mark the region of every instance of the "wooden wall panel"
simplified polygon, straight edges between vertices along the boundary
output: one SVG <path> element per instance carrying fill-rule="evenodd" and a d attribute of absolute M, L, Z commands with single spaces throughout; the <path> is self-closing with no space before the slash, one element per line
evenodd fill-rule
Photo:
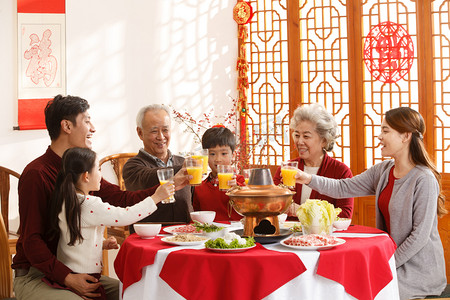
<path fill-rule="evenodd" d="M 450 199 L 450 30 L 450 0 L 351 0 L 343 1 L 321 0 L 249 0 L 256 13 L 249 26 L 248 58 L 250 66 L 249 125 L 250 138 L 249 144 L 253 152 L 251 164 L 258 166 L 269 166 L 273 172 L 282 161 L 298 156 L 295 147 L 290 144 L 289 123 L 293 111 L 299 104 L 317 102 L 323 104 L 335 117 L 342 135 L 331 155 L 347 164 L 355 175 L 387 158 L 382 158 L 378 137 L 383 115 L 389 109 L 401 106 L 408 106 L 419 111 L 424 118 L 427 128 L 424 141 L 444 179 L 443 189 Z M 392 22 L 401 26 L 407 33 L 414 47 L 411 70 L 399 80 L 394 82 L 384 82 L 374 77 L 366 66 L 364 58 L 364 45 L 371 30 L 384 22 Z M 375 227 L 375 197 L 362 197 L 355 199 L 353 223 Z M 450 215 L 439 220 L 439 229 L 445 248 L 447 267 L 447 278 L 450 278 Z"/>

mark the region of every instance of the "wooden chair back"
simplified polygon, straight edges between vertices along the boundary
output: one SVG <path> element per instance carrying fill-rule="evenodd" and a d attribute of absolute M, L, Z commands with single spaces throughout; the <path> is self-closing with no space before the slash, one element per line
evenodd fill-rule
<path fill-rule="evenodd" d="M 4 167 L 0 166 L 0 190 L 1 210 L 1 214 L 3 218 L 6 230 L 8 234 L 8 240 L 11 254 L 16 254 L 16 244 L 19 236 L 18 232 L 10 230 L 9 225 L 9 199 L 11 184 L 11 177 L 19 180 L 20 174 L 14 171 Z"/>
<path fill-rule="evenodd" d="M 124 181 L 122 176 L 122 172 L 124 164 L 126 163 L 128 159 L 137 155 L 137 153 L 119 153 L 117 154 L 113 154 L 105 157 L 100 160 L 99 163 L 100 166 L 109 161 L 111 164 L 117 179 L 118 185 L 122 191 L 126 190 Z M 129 226 L 112 226 L 105 229 L 105 239 L 109 236 L 114 236 L 117 240 L 119 244 L 122 244 L 124 240 L 128 237 L 130 233 L 128 227 Z M 109 270 L 108 255 L 107 250 L 103 250 L 103 266 L 102 275 L 109 275 Z"/>
<path fill-rule="evenodd" d="M 19 180 L 20 174 L 14 171 L 4 167 L 0 166 L 0 187 L 1 209 L 1 213 L 5 224 L 6 230 L 9 234 L 9 204 L 10 184 L 10 178 L 11 176 L 15 177 Z"/>
<path fill-rule="evenodd" d="M 105 163 L 109 161 L 111 164 L 117 178 L 118 184 L 121 190 L 126 190 L 124 181 L 122 176 L 122 172 L 124 164 L 126 163 L 128 159 L 137 155 L 137 153 L 117 153 L 119 154 L 114 154 L 107 156 L 103 158 L 99 161 L 99 165 L 101 166 Z"/>
<path fill-rule="evenodd" d="M 6 229 L 5 223 L 2 216 L 0 214 L 0 299 L 9 298 L 13 296 L 12 278 L 11 259 L 11 254 L 9 249 L 8 233 Z"/>

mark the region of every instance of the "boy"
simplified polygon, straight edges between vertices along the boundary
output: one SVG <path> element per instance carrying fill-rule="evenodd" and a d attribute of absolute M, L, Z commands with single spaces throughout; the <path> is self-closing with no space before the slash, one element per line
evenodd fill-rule
<path fill-rule="evenodd" d="M 222 125 L 216 125 L 205 131 L 202 137 L 202 145 L 203 149 L 208 149 L 208 163 L 211 171 L 207 178 L 203 181 L 201 185 L 194 188 L 193 197 L 193 206 L 195 211 L 216 211 L 215 221 L 239 221 L 242 217 L 229 205 L 229 198 L 226 194 L 226 191 L 221 191 L 218 186 L 217 169 L 217 165 L 231 165 L 233 154 L 236 144 L 234 134 Z M 244 185 L 244 177 L 240 175 L 236 175 L 236 181 L 238 185 Z M 233 186 L 233 180 L 228 182 Z"/>

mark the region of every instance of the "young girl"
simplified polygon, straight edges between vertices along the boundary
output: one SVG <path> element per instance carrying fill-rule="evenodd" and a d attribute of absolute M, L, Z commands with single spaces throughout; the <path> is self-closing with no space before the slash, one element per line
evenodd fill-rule
<path fill-rule="evenodd" d="M 376 219 L 377 227 L 389 233 L 397 245 L 395 257 L 401 299 L 423 298 L 429 295 L 440 295 L 446 285 L 446 279 L 445 262 L 442 245 L 437 227 L 438 223 L 437 217 L 447 213 L 444 206 L 444 198 L 440 191 L 440 176 L 426 151 L 423 141 L 425 126 L 422 116 L 414 110 L 408 107 L 402 107 L 389 110 L 386 114 L 381 126 L 382 132 L 378 137 L 380 141 L 382 155 L 394 158 L 373 166 L 363 173 L 352 178 L 336 180 L 309 174 L 299 171 L 296 176 L 297 183 L 306 184 L 324 194 L 333 195 L 338 198 L 376 195 Z"/>
<path fill-rule="evenodd" d="M 109 240 L 103 241 L 103 234 L 106 226 L 114 225 L 125 226 L 136 222 L 149 215 L 157 209 L 156 204 L 174 193 L 174 185 L 168 184 L 160 186 L 153 195 L 130 207 L 124 208 L 112 206 L 107 203 L 102 202 L 101 198 L 89 195 L 89 193 L 100 189 L 101 174 L 95 152 L 87 148 L 71 148 L 66 151 L 62 158 L 62 168 L 57 178 L 50 209 L 51 234 L 59 236 L 57 258 L 74 272 L 91 274 L 98 279 L 102 268 L 102 250 L 103 246 L 107 249 L 117 248 L 117 242 Z M 104 293 L 101 289 L 95 293 L 101 293 L 104 298 Z"/>

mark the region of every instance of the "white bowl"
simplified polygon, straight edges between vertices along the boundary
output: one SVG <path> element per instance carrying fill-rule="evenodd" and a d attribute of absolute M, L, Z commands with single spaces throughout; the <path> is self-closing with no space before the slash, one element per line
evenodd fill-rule
<path fill-rule="evenodd" d="M 349 226 L 351 223 L 351 219 L 347 218 L 339 218 L 338 220 L 334 221 L 333 226 L 337 230 L 346 230 Z"/>
<path fill-rule="evenodd" d="M 153 238 L 160 232 L 161 228 L 161 224 L 140 223 L 133 224 L 133 226 L 135 231 L 141 238 L 146 239 L 151 239 Z"/>
<path fill-rule="evenodd" d="M 191 218 L 193 221 L 197 221 L 201 223 L 211 223 L 214 221 L 216 213 L 215 211 L 196 211 L 190 213 Z"/>
<path fill-rule="evenodd" d="M 315 234 L 324 235 L 330 235 L 332 232 L 332 228 L 331 224 L 328 228 L 322 229 L 320 225 L 312 225 L 308 226 L 302 225 L 302 231 L 303 235 Z"/>

